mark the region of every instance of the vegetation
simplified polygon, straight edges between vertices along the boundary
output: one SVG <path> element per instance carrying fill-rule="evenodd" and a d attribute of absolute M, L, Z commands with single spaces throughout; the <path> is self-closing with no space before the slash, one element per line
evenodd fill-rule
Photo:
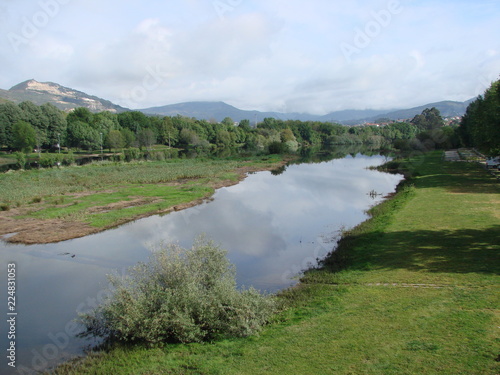
<path fill-rule="evenodd" d="M 390 147 L 394 144 L 406 147 L 416 147 L 412 142 L 420 132 L 425 132 L 443 127 L 443 121 L 437 108 L 427 109 L 410 122 L 393 123 L 383 126 L 376 125 L 352 127 L 324 122 L 284 120 L 268 118 L 252 127 L 249 120 L 243 120 L 236 126 L 229 117 L 218 123 L 179 116 L 149 116 L 137 111 L 114 114 L 109 112 L 91 113 L 87 108 L 78 108 L 67 114 L 49 104 L 37 106 L 30 102 L 24 102 L 18 105 L 11 103 L 0 104 L 0 146 L 9 150 L 28 151 L 36 146 L 38 150 L 52 151 L 69 148 L 89 151 L 106 149 L 117 152 L 134 147 L 139 148 L 141 152 L 149 152 L 154 144 L 163 145 L 180 150 L 183 154 L 191 156 L 226 155 L 237 153 L 295 153 L 301 148 L 340 145 L 364 144 L 379 148 Z M 18 131 L 19 124 L 23 124 L 23 133 Z"/>
<path fill-rule="evenodd" d="M 371 210 L 372 219 L 345 233 L 337 249 L 324 263 L 322 268 L 308 271 L 299 286 L 281 294 L 279 299 L 290 307 L 276 316 L 274 323 L 264 328 L 258 337 L 224 339 L 211 344 L 169 345 L 163 348 L 148 349 L 140 345 L 118 345 L 103 353 L 91 355 L 79 363 L 68 363 L 57 370 L 55 374 L 184 374 L 188 373 L 219 374 L 289 373 L 294 374 L 334 373 L 339 374 L 476 374 L 496 374 L 500 369 L 497 359 L 500 349 L 497 339 L 500 269 L 496 258 L 499 250 L 498 183 L 476 164 L 443 162 L 440 151 L 405 160 L 400 169 L 410 170 L 415 177 L 400 188 L 396 196 Z"/>
<path fill-rule="evenodd" d="M 236 183 L 245 172 L 258 170 L 275 168 L 283 164 L 283 158 L 279 156 L 266 156 L 242 159 L 172 159 L 161 161 L 133 161 L 127 164 L 112 162 L 100 162 L 77 167 L 63 168 L 39 169 L 0 174 L 0 204 L 17 210 L 8 210 L 8 216 L 15 220 L 18 234 L 8 240 L 36 242 L 52 242 L 76 237 L 113 227 L 136 218 L 166 212 L 188 206 L 212 195 L 216 187 Z M 24 219 L 28 223 L 37 218 L 39 227 L 48 226 L 38 234 L 20 231 Z M 74 235 L 67 227 L 63 232 L 53 228 L 50 220 L 63 220 L 67 223 L 79 224 Z M 5 221 L 0 233 L 11 233 Z M 44 157 L 63 156 L 58 154 L 44 154 Z M 42 198 L 38 204 L 32 204 L 37 197 Z"/>
<path fill-rule="evenodd" d="M 461 142 L 479 148 L 490 155 L 499 155 L 498 113 L 499 85 L 497 81 L 486 93 L 469 107 L 460 127 L 445 125 L 437 108 L 426 109 L 409 122 L 380 126 L 346 127 L 337 124 L 266 119 L 254 128 L 245 120 L 236 127 L 229 117 L 219 124 L 181 117 L 149 117 L 139 112 L 93 114 L 82 107 L 65 116 L 59 113 L 56 125 L 44 120 L 52 109 L 27 104 L 0 104 L 0 142 L 10 148 L 25 151 L 35 143 L 49 149 L 57 134 L 67 146 L 82 149 L 127 149 L 114 158 L 131 164 L 108 162 L 78 168 L 26 171 L 1 175 L 0 209 L 8 215 L 22 210 L 20 218 L 77 220 L 96 227 L 109 227 L 135 215 L 154 212 L 210 195 L 217 180 L 238 178 L 235 170 L 243 165 L 243 161 L 170 159 L 179 153 L 192 156 L 224 155 L 228 152 L 278 154 L 319 146 L 346 144 L 367 144 L 377 147 L 389 146 L 412 152 L 406 160 L 391 163 L 410 177 L 393 198 L 371 210 L 372 219 L 345 233 L 338 246 L 317 269 L 306 272 L 299 286 L 279 295 L 280 303 L 289 307 L 274 317 L 272 324 L 262 329 L 275 307 L 274 302 L 252 290 L 237 292 L 234 285 L 234 272 L 219 248 L 210 243 L 199 243 L 187 253 L 174 245 L 156 253 L 151 262 L 131 269 L 131 279 L 113 279 L 115 290 L 109 302 L 82 318 L 87 334 L 111 339 L 113 345 L 99 355 L 92 355 L 77 364 L 68 363 L 55 371 L 59 374 L 268 373 L 408 374 L 421 373 L 460 374 L 491 374 L 499 372 L 497 328 L 500 324 L 498 289 L 500 268 L 497 262 L 499 230 L 497 182 L 475 164 L 443 162 L 440 152 L 422 153 L 430 150 L 457 147 Z M 124 202 L 134 208 L 126 212 L 108 209 Z M 25 155 L 20 151 L 16 156 L 20 168 L 27 165 Z M 169 148 L 153 151 L 153 145 L 159 143 Z M 262 331 L 259 337 L 244 337 Z"/>
<path fill-rule="evenodd" d="M 138 265 L 132 268 L 126 278 L 111 277 L 110 281 L 113 287 L 109 300 L 89 314 L 82 315 L 81 320 L 86 327 L 85 336 L 95 336 L 104 337 L 109 340 L 142 342 L 152 344 L 179 342 L 183 343 L 209 341 L 229 337 L 243 337 L 259 332 L 275 311 L 275 302 L 273 297 L 262 295 L 254 289 L 237 290 L 235 270 L 228 260 L 225 251 L 211 241 L 199 238 L 190 250 L 182 249 L 177 244 L 156 249 L 148 263 Z"/>
<path fill-rule="evenodd" d="M 475 147 L 490 156 L 500 156 L 500 81 L 495 81 L 486 92 L 472 103 L 468 106 L 466 113 L 461 122 L 460 133 L 463 143 L 469 147 Z"/>

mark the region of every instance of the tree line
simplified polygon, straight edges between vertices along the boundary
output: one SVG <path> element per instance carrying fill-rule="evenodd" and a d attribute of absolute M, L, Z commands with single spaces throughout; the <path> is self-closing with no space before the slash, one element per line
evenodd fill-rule
<path fill-rule="evenodd" d="M 136 110 L 117 114 L 109 112 L 92 113 L 87 108 L 77 108 L 69 113 L 65 113 L 49 103 L 39 106 L 27 101 L 18 105 L 8 102 L 0 105 L 0 146 L 9 150 L 31 152 L 35 149 L 55 152 L 60 147 L 85 150 L 108 149 L 112 151 L 133 148 L 148 151 L 154 144 L 160 144 L 181 150 L 192 155 L 215 155 L 228 151 L 271 153 L 295 152 L 303 147 L 325 147 L 337 145 L 347 145 L 364 144 L 377 148 L 383 147 L 405 149 L 420 148 L 429 146 L 429 139 L 436 139 L 432 132 L 438 130 L 447 134 L 447 145 L 434 141 L 434 147 L 444 147 L 456 141 L 456 129 L 444 126 L 442 117 L 436 108 L 427 109 L 410 121 L 393 123 L 383 126 L 356 126 L 350 127 L 334 123 L 267 118 L 252 127 L 249 120 L 243 120 L 237 125 L 228 116 L 220 123 L 181 116 L 149 116 Z"/>
<path fill-rule="evenodd" d="M 475 147 L 487 155 L 492 156 L 500 156 L 500 80 L 492 83 L 490 87 L 485 91 L 484 95 L 480 96 L 467 107 L 466 113 L 462 119 L 460 129 L 460 135 L 465 145 L 469 147 Z"/>

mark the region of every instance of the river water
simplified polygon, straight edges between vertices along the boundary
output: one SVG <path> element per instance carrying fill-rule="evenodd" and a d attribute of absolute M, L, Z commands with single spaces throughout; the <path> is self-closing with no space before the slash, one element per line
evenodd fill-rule
<path fill-rule="evenodd" d="M 368 166 L 381 165 L 386 159 L 382 156 L 366 156 L 359 154 L 329 161 L 291 165 L 278 173 L 264 172 L 253 173 L 237 185 L 218 190 L 210 201 L 195 207 L 163 216 L 153 216 L 98 234 L 56 244 L 24 246 L 7 244 L 0 240 L 0 261 L 1 267 L 0 294 L 3 317 L 1 327 L 2 355 L 0 359 L 0 374 L 28 373 L 45 368 L 82 353 L 84 347 L 96 342 L 75 338 L 78 328 L 74 322 L 78 312 L 88 311 L 105 298 L 108 284 L 106 274 L 124 274 L 127 268 L 148 259 L 152 248 L 162 243 L 176 242 L 185 247 L 190 247 L 197 235 L 204 234 L 227 249 L 229 258 L 236 267 L 238 284 L 272 292 L 288 287 L 296 283 L 299 272 L 316 264 L 316 260 L 325 256 L 335 246 L 340 230 L 353 227 L 367 218 L 366 210 L 394 190 L 403 177 L 369 170 Z M 6 322 L 12 315 L 7 315 L 7 264 L 15 264 L 16 276 L 16 312 L 15 321 L 16 371 L 7 365 L 10 361 L 5 355 L 9 348 L 8 332 L 13 324 Z"/>

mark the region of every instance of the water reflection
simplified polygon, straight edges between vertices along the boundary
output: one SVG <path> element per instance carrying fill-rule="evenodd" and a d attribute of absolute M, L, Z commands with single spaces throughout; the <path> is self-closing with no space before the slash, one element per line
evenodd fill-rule
<path fill-rule="evenodd" d="M 393 192 L 401 177 L 367 170 L 367 166 L 381 164 L 385 159 L 380 156 L 359 156 L 308 164 L 290 165 L 278 175 L 267 172 L 252 173 L 243 183 L 217 191 L 212 202 L 164 216 L 154 216 L 99 234 L 57 244 L 26 246 L 0 244 L 0 262 L 4 265 L 15 261 L 18 271 L 18 305 L 19 317 L 17 343 L 19 362 L 28 367 L 47 365 L 61 360 L 61 356 L 77 353 L 85 342 L 70 336 L 71 322 L 76 316 L 76 312 L 88 310 L 101 300 L 107 283 L 106 275 L 114 271 L 123 272 L 128 267 L 148 258 L 151 247 L 163 242 L 178 242 L 181 246 L 190 247 L 195 237 L 203 232 L 229 250 L 229 258 L 236 265 L 238 284 L 274 292 L 295 283 L 293 276 L 329 252 L 339 228 L 354 226 L 366 218 L 365 210 L 381 199 L 380 195 L 370 197 L 371 190 L 384 195 Z M 1 299 L 6 301 L 6 280 L 0 280 Z"/>

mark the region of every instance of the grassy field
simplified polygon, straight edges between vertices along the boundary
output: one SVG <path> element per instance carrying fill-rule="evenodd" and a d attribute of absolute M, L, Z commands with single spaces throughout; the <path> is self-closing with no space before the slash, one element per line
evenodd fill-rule
<path fill-rule="evenodd" d="M 395 197 L 372 209 L 373 218 L 345 234 L 338 251 L 329 258 L 322 269 L 309 272 L 299 286 L 283 293 L 282 298 L 290 307 L 282 312 L 258 337 L 222 341 L 210 344 L 171 345 L 161 348 L 148 349 L 138 346 L 116 347 L 105 354 L 93 354 L 78 364 L 65 364 L 55 374 L 353 374 L 401 375 L 405 374 L 494 375 L 500 373 L 500 194 L 499 183 L 476 164 L 442 162 L 440 152 L 407 161 L 407 167 L 414 177 Z"/>
<path fill-rule="evenodd" d="M 283 159 L 277 156 L 257 158 L 225 160 L 177 159 L 159 162 L 138 162 L 126 163 L 100 162 L 82 166 L 22 171 L 11 171 L 0 175 L 0 234 L 19 233 L 8 240 L 19 242 L 34 243 L 54 242 L 84 235 L 115 226 L 135 218 L 182 208 L 199 200 L 211 196 L 217 187 L 236 183 L 248 171 L 274 168 L 283 164 Z M 60 233 L 60 237 L 50 233 Z"/>

